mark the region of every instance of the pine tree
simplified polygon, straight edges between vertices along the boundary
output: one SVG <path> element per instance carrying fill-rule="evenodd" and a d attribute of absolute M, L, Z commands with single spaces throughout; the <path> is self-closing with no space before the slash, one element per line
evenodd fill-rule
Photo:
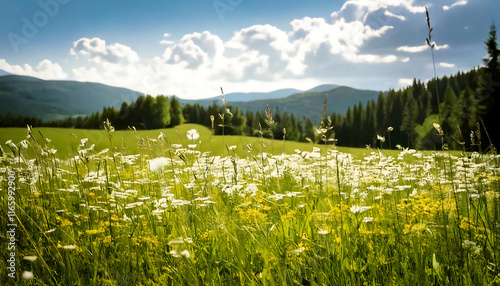
<path fill-rule="evenodd" d="M 444 94 L 444 100 L 440 105 L 441 117 L 443 122 L 442 123 L 442 128 L 446 134 L 450 134 L 450 132 L 455 130 L 456 128 L 456 124 L 453 120 L 452 114 L 454 106 L 457 101 L 457 98 L 455 93 L 452 88 L 448 86 Z"/>
<path fill-rule="evenodd" d="M 173 96 L 170 102 L 170 115 L 171 119 L 170 123 L 170 127 L 176 126 L 182 124 L 184 121 L 181 105 L 179 101 L 177 100 L 175 96 Z"/>
<path fill-rule="evenodd" d="M 377 134 L 381 134 L 388 126 L 386 126 L 386 116 L 387 118 L 386 110 L 386 102 L 384 98 L 383 92 L 380 92 L 376 103 L 375 113 L 376 123 L 375 122 L 376 130 Z"/>
<path fill-rule="evenodd" d="M 458 127 L 460 131 L 453 132 L 454 134 L 455 140 L 460 141 L 465 143 L 468 141 L 470 132 L 476 129 L 476 125 L 479 121 L 478 108 L 478 104 L 477 100 L 474 95 L 473 91 L 467 85 L 466 89 L 461 92 L 458 100 L 454 107 L 451 121 L 455 123 Z"/>
<path fill-rule="evenodd" d="M 417 120 L 418 118 L 418 108 L 417 103 L 414 98 L 412 93 L 412 89 L 407 90 L 407 100 L 403 111 L 401 129 L 403 131 L 408 135 L 409 141 L 408 146 L 415 145 L 415 134 L 416 136 L 415 128 L 418 124 Z"/>
<path fill-rule="evenodd" d="M 494 22 L 490 27 L 489 37 L 485 43 L 488 54 L 487 58 L 483 59 L 485 66 L 481 71 L 479 78 L 479 86 L 478 93 L 480 100 L 481 112 L 484 119 L 485 127 L 489 134 L 492 142 L 488 143 L 499 146 L 500 142 L 500 129 L 497 124 L 498 118 L 497 113 L 500 107 L 500 73 L 499 60 L 500 52 L 497 46 L 496 31 L 496 27 Z"/>

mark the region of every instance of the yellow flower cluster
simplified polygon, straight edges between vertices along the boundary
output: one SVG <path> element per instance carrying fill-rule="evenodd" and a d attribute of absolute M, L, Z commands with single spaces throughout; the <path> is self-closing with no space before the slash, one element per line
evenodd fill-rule
<path fill-rule="evenodd" d="M 258 223 L 262 223 L 266 221 L 267 217 L 267 214 L 260 211 L 262 210 L 258 209 L 252 208 L 249 208 L 245 209 L 240 209 L 238 210 L 238 214 L 240 218 L 241 221 L 248 224 Z"/>

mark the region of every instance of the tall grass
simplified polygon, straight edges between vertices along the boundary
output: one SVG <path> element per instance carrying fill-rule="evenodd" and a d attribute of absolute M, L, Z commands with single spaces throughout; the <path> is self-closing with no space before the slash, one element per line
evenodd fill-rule
<path fill-rule="evenodd" d="M 374 152 L 360 160 L 331 147 L 322 150 L 314 147 L 289 154 L 274 155 L 264 147 L 256 154 L 252 149 L 243 156 L 228 149 L 226 155 L 212 155 L 193 145 L 194 131 L 184 138 L 185 144 L 174 144 L 161 134 L 155 140 L 138 140 L 138 154 L 127 153 L 127 149 L 113 145 L 107 150 L 96 150 L 91 141 L 80 137 L 81 144 L 69 159 L 57 159 L 52 142 L 29 130 L 31 137 L 21 144 L 9 143 L 14 152 L 6 149 L 0 158 L 1 189 L 7 190 L 6 176 L 11 169 L 17 174 L 16 213 L 20 226 L 17 231 L 17 279 L 2 275 L 2 285 L 21 282 L 21 272 L 33 272 L 33 278 L 25 282 L 37 285 L 378 285 L 438 284 L 451 285 L 488 285 L 499 283 L 499 197 L 500 183 L 498 156 L 473 153 L 459 157 L 440 152 L 426 153 L 404 148 L 395 156 Z M 4 215 L 0 227 L 4 241 L 7 222 Z M 7 197 L 1 196 L 1 204 L 6 209 Z M 8 252 L 4 246 L 1 257 L 7 258 Z M 6 268 L 6 261 L 2 258 L 1 267 Z M 200 135 L 201 142 L 209 140 Z"/>

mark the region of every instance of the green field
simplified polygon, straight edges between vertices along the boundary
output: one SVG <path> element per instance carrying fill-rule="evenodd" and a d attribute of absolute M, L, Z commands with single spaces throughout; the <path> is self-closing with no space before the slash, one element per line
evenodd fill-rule
<path fill-rule="evenodd" d="M 34 129 L 26 142 L 27 129 L 0 129 L 3 152 L 0 156 L 0 203 L 3 209 L 0 226 L 2 244 L 0 266 L 3 270 L 0 284 L 55 285 L 484 285 L 500 285 L 500 156 L 492 154 L 403 150 L 384 152 L 268 140 L 250 137 L 211 136 L 211 131 L 198 125 L 185 124 L 170 130 L 134 131 L 76 130 L 46 128 Z"/>
<path fill-rule="evenodd" d="M 196 149 L 202 152 L 210 151 L 214 155 L 222 155 L 227 154 L 226 146 L 237 146 L 235 153 L 245 158 L 248 154 L 248 144 L 250 144 L 255 153 L 264 152 L 275 154 L 285 153 L 290 154 L 295 153 L 296 148 L 302 151 L 311 151 L 314 146 L 323 148 L 326 146 L 289 141 L 273 141 L 256 137 L 240 136 L 211 136 L 211 130 L 204 126 L 196 124 L 184 124 L 170 129 L 130 131 L 116 131 L 112 133 L 112 143 L 117 152 L 137 154 L 139 150 L 138 138 L 143 138 L 153 149 L 155 142 L 149 139 L 158 139 L 159 133 L 163 133 L 170 144 L 182 144 L 186 147 L 190 142 L 186 137 L 186 132 L 191 129 L 195 129 L 200 133 L 200 138 L 196 143 L 201 142 Z M 107 132 L 103 130 L 72 129 L 43 127 L 33 129 L 33 137 L 43 143 L 45 138 L 49 138 L 51 147 L 57 150 L 56 156 L 61 159 L 76 153 L 81 139 L 88 138 L 90 143 L 95 145 L 95 150 L 99 151 L 110 148 L 110 141 Z M 9 150 L 5 142 L 11 140 L 16 144 L 25 139 L 27 134 L 27 128 L 0 128 L 0 144 L 5 151 Z M 356 158 L 360 159 L 371 154 L 369 150 L 361 148 L 337 147 L 339 151 L 351 154 Z M 397 155 L 396 151 L 387 150 L 383 153 L 390 155 Z"/>

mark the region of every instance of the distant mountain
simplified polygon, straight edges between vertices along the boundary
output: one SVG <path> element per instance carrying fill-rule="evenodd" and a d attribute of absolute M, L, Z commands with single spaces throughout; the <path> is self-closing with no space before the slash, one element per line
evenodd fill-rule
<path fill-rule="evenodd" d="M 259 94 L 260 98 L 264 97 L 263 99 L 242 101 L 233 101 L 232 98 L 239 98 L 237 92 L 234 96 L 226 95 L 226 99 L 229 106 L 238 107 L 244 112 L 247 110 L 254 112 L 259 111 L 263 115 L 268 103 L 273 114 L 277 106 L 280 113 L 286 112 L 294 114 L 296 118 L 300 120 L 304 116 L 317 123 L 320 120 L 325 97 L 325 93 L 328 93 L 327 110 L 327 115 L 331 114 L 334 112 L 344 114 L 348 108 L 360 102 L 364 104 L 370 100 L 376 100 L 380 91 L 368 90 L 360 90 L 344 86 L 328 85 L 321 85 L 304 92 L 302 91 L 292 93 L 287 96 L 280 97 L 276 96 L 273 97 L 273 93 L 282 95 L 287 93 L 281 91 L 297 91 L 293 89 L 286 89 L 268 93 Z M 182 105 L 197 103 L 206 107 L 210 105 L 215 101 L 219 104 L 222 104 L 222 97 L 199 100 L 191 100 L 179 99 Z M 248 93 L 249 97 L 259 93 Z"/>
<path fill-rule="evenodd" d="M 257 100 L 262 100 L 283 98 L 291 95 L 296 93 L 303 92 L 303 91 L 296 89 L 288 88 L 290 89 L 281 89 L 270 92 L 247 92 L 249 93 L 242 92 L 238 92 L 225 94 L 226 101 L 231 102 L 247 102 Z M 222 104 L 222 94 L 214 97 L 203 99 L 192 100 L 186 99 L 179 99 L 181 105 L 197 103 L 205 107 L 212 105 L 214 101 L 218 104 Z"/>
<path fill-rule="evenodd" d="M 273 114 L 277 107 L 280 113 L 286 112 L 293 113 L 299 121 L 304 116 L 310 119 L 314 122 L 319 122 L 321 118 L 326 92 L 328 93 L 327 107 L 325 116 L 332 114 L 333 112 L 343 114 L 347 111 L 348 107 L 350 107 L 361 102 L 365 105 L 368 101 L 377 99 L 379 91 L 369 90 L 360 90 L 344 86 L 341 86 L 325 91 L 306 92 L 294 94 L 285 98 L 269 100 L 260 100 L 249 102 L 229 102 L 228 104 L 235 107 L 238 107 L 244 111 L 248 110 L 254 112 L 258 111 L 263 115 L 268 104 Z"/>
<path fill-rule="evenodd" d="M 136 100 L 140 93 L 128 89 L 109 86 L 97 83 L 70 81 L 61 81 L 43 80 L 31 77 L 12 75 L 0 76 L 0 114 L 6 114 L 9 112 L 26 116 L 41 118 L 45 120 L 53 120 L 64 119 L 69 116 L 84 115 L 88 115 L 97 111 L 102 111 L 103 107 L 113 106 L 119 108 L 123 102 L 131 102 Z"/>
<path fill-rule="evenodd" d="M 232 93 L 225 95 L 226 100 L 228 101 L 249 102 L 247 101 L 259 100 L 274 99 L 283 98 L 302 91 L 295 89 L 280 89 L 271 92 L 263 93 L 265 92 L 243 93 Z"/>
<path fill-rule="evenodd" d="M 306 92 L 322 92 L 336 88 L 338 85 L 329 84 L 325 84 L 313 88 L 309 90 L 305 91 L 291 88 L 285 89 L 281 89 L 269 92 L 250 92 L 246 93 L 242 92 L 231 93 L 225 94 L 225 98 L 227 102 L 248 102 L 258 100 L 269 100 L 283 98 L 287 97 L 294 94 Z M 222 95 L 217 96 L 205 99 L 192 100 L 184 99 L 179 99 L 182 105 L 188 104 L 192 104 L 197 103 L 205 107 L 212 105 L 214 101 L 219 104 L 222 104 Z"/>
<path fill-rule="evenodd" d="M 305 92 L 323 92 L 334 89 L 340 86 L 336 85 L 330 84 L 323 84 L 325 85 L 320 85 L 311 89 L 310 89 Z"/>
<path fill-rule="evenodd" d="M 97 83 L 70 81 L 43 80 L 26 76 L 6 75 L 0 77 L 0 114 L 12 113 L 32 117 L 41 118 L 46 121 L 64 119 L 70 116 L 89 115 L 94 112 L 102 111 L 103 107 L 113 106 L 118 109 L 122 103 L 134 101 L 142 94 L 125 88 L 113 87 Z M 378 91 L 368 90 L 360 90 L 344 86 L 328 85 L 321 85 L 304 92 L 296 89 L 282 89 L 266 93 L 230 93 L 225 95 L 228 105 L 253 112 L 259 111 L 263 115 L 268 103 L 273 114 L 278 106 L 280 113 L 286 112 L 293 113 L 298 120 L 305 116 L 316 122 L 320 120 L 324 101 L 325 93 L 328 92 L 327 113 L 345 113 L 349 107 L 361 101 L 364 105 L 367 101 L 377 99 Z M 190 100 L 178 99 L 184 105 L 197 103 L 207 107 L 215 102 L 222 105 L 222 96 L 199 100 Z"/>

